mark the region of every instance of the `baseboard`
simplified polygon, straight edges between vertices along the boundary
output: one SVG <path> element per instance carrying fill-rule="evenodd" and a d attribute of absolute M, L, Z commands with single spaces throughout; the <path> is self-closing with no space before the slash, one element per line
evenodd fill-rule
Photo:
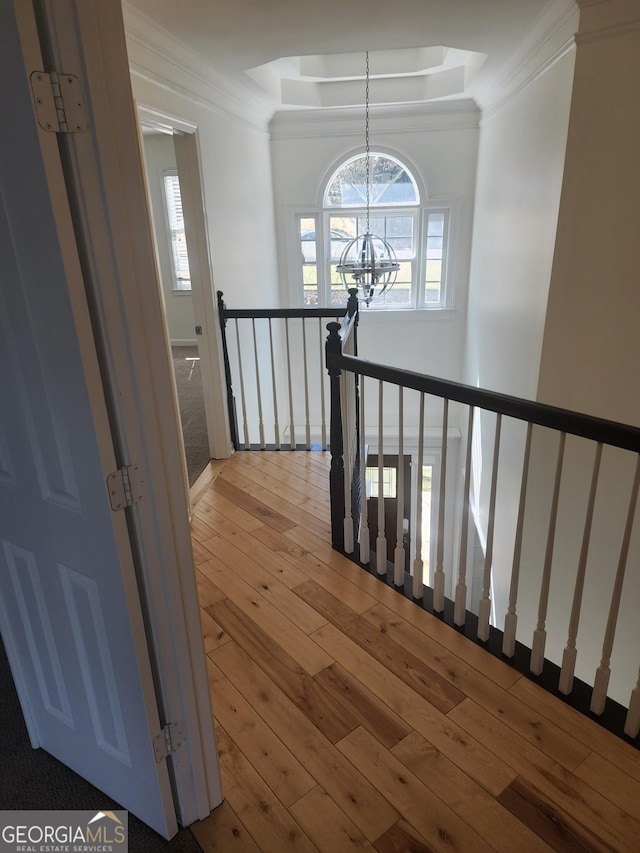
<path fill-rule="evenodd" d="M 199 477 L 190 489 L 190 499 L 193 511 L 199 502 L 226 464 L 227 460 L 218 460 L 212 459 Z"/>

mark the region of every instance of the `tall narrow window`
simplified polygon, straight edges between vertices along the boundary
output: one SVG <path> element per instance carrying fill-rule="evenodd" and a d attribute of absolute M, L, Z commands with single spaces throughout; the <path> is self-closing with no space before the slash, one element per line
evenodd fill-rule
<path fill-rule="evenodd" d="M 165 198 L 169 227 L 174 276 L 174 280 L 172 289 L 178 291 L 191 291 L 191 281 L 185 232 L 179 180 L 176 172 L 164 172 L 164 184 Z"/>
<path fill-rule="evenodd" d="M 317 228 L 317 216 L 299 216 L 298 221 L 298 231 L 300 240 L 299 249 L 300 253 L 299 257 L 302 268 L 302 281 L 305 306 L 315 306 L 319 305 L 318 254 L 318 246 L 319 236 Z M 322 246 L 320 242 L 320 257 L 322 257 Z"/>
<path fill-rule="evenodd" d="M 425 260 L 424 303 L 425 307 L 442 307 L 444 300 L 445 268 L 447 254 L 449 215 L 449 209 L 435 210 L 426 210 L 426 232 L 424 244 Z"/>

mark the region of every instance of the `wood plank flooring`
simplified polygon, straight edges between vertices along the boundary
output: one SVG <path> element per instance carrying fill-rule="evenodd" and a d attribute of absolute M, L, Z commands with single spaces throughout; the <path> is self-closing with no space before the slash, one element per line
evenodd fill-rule
<path fill-rule="evenodd" d="M 579 714 L 330 548 L 327 453 L 239 452 L 211 475 L 193 513 L 192 535 L 225 802 L 207 819 L 190 827 L 205 852 L 283 851 L 487 851 L 640 851 L 640 752 Z"/>

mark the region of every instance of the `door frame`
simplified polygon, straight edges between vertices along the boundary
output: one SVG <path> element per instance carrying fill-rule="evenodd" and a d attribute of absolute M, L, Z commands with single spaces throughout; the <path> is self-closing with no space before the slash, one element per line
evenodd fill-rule
<path fill-rule="evenodd" d="M 226 391 L 222 345 L 213 273 L 202 177 L 200 137 L 198 127 L 191 122 L 137 102 L 136 109 L 140 124 L 172 135 L 180 184 L 192 286 L 192 296 L 195 321 L 202 329 L 202 334 L 197 336 L 209 446 L 211 458 L 221 459 L 230 457 L 233 451 L 227 414 Z"/>
<path fill-rule="evenodd" d="M 144 498 L 127 509 L 129 530 L 137 560 L 138 582 L 152 661 L 161 723 L 180 723 L 182 743 L 168 758 L 179 822 L 184 825 L 206 817 L 222 800 L 205 657 L 202 640 L 187 505 L 182 487 L 183 465 L 166 336 L 144 180 L 144 172 L 138 141 L 138 125 L 131 87 L 120 0 L 43 0 L 39 5 L 41 32 L 47 35 L 45 60 L 50 68 L 77 75 L 83 85 L 89 130 L 59 137 L 100 361 L 118 466 L 139 465 L 144 479 Z"/>

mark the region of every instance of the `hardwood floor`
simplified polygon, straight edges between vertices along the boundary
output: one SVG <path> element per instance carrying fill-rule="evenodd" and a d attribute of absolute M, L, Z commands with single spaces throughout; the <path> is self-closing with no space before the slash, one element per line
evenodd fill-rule
<path fill-rule="evenodd" d="M 221 467 L 194 511 L 192 534 L 225 801 L 208 819 L 191 827 L 204 851 L 382 851 L 543 851 L 640 851 L 640 752 L 592 722 L 332 550 L 329 536 L 328 455 L 317 452 L 240 452 Z"/>

